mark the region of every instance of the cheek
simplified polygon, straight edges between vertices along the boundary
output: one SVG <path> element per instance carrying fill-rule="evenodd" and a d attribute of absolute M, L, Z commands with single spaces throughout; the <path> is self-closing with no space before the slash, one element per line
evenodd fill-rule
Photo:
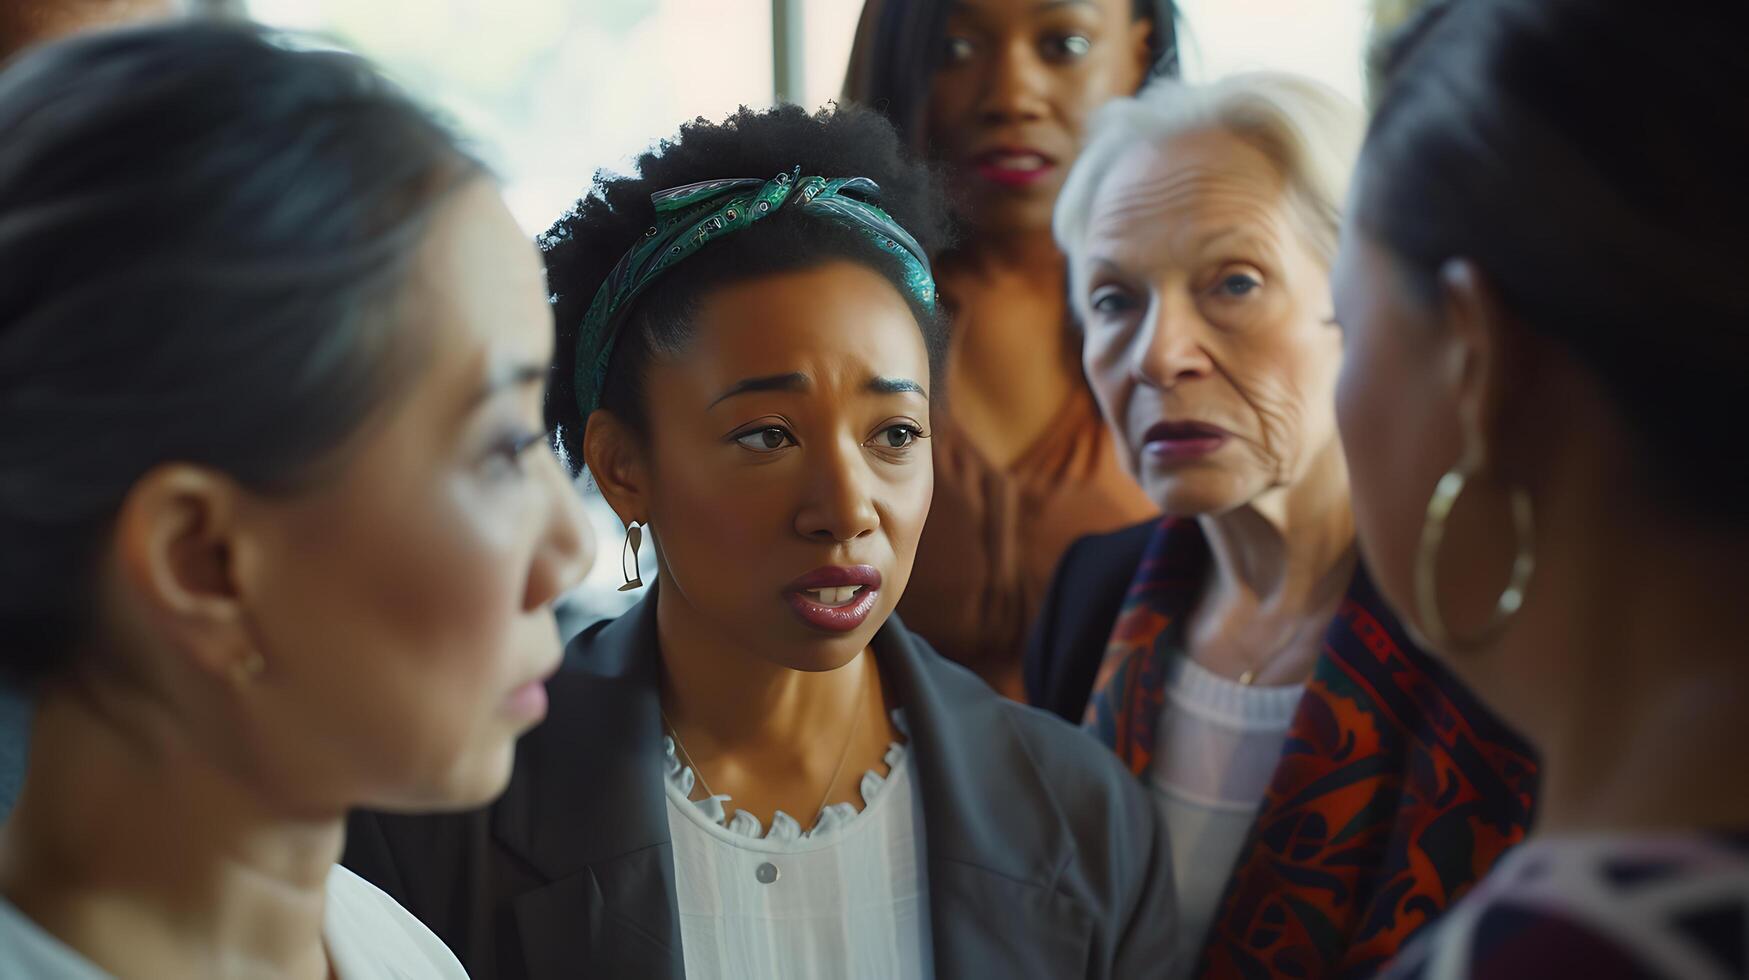
<path fill-rule="evenodd" d="M 1120 447 L 1127 457 L 1133 443 L 1127 430 L 1127 410 L 1134 383 L 1132 373 L 1128 370 L 1127 339 L 1126 334 L 1114 329 L 1096 329 L 1082 333 L 1082 357 L 1083 369 L 1101 413 L 1117 437 Z"/>
<path fill-rule="evenodd" d="M 1108 48 L 1105 55 L 1075 71 L 1060 73 L 1057 97 L 1065 122 L 1080 145 L 1083 141 L 1090 118 L 1103 106 L 1115 99 L 1133 95 L 1139 83 L 1132 66 L 1119 56 L 1115 49 Z"/>
<path fill-rule="evenodd" d="M 1413 383 L 1403 352 L 1387 337 L 1378 337 L 1374 331 L 1351 331 L 1336 391 L 1336 417 L 1351 479 L 1351 491 L 1361 551 L 1382 592 L 1399 611 L 1411 609 L 1413 560 L 1427 497 L 1420 489 L 1424 482 L 1431 488 L 1432 480 L 1422 480 L 1420 462 L 1427 457 Z"/>
<path fill-rule="evenodd" d="M 906 466 L 889 468 L 876 506 L 882 515 L 882 529 L 893 550 L 898 568 L 908 578 L 933 499 L 933 463 L 930 442 L 918 443 L 918 458 Z M 892 589 L 892 594 L 896 595 L 903 589 Z"/>
<path fill-rule="evenodd" d="M 652 467 L 650 517 L 665 569 L 677 587 L 700 605 L 711 606 L 710 595 L 719 595 L 731 603 L 741 602 L 740 595 L 763 584 L 765 563 L 771 558 L 772 543 L 793 532 L 788 488 L 773 480 L 766 465 L 740 466 L 722 465 L 722 453 L 714 446 L 702 451 L 657 452 Z"/>
<path fill-rule="evenodd" d="M 1327 448 L 1336 436 L 1333 409 L 1334 388 L 1341 361 L 1341 339 L 1334 329 L 1319 325 L 1286 330 L 1234 351 L 1234 356 L 1223 365 L 1258 426 L 1258 449 L 1277 481 L 1292 482 L 1317 454 Z"/>
<path fill-rule="evenodd" d="M 516 730 L 497 715 L 514 682 L 540 667 L 557 645 L 556 627 L 545 613 L 528 614 L 523 607 L 533 543 L 527 526 L 533 491 L 517 496 L 437 481 L 394 485 L 415 490 L 368 502 L 355 497 L 315 515 L 303 552 L 287 565 L 281 615 L 263 625 L 268 658 L 288 661 L 278 674 L 289 714 L 309 714 L 306 730 L 325 733 L 307 744 L 359 767 L 365 791 L 437 801 L 492 792 L 493 772 L 470 773 L 470 767 L 500 768 Z"/>

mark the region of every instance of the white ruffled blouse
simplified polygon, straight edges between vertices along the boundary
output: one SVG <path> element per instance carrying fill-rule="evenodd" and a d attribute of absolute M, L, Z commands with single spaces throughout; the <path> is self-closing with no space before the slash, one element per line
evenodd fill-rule
<path fill-rule="evenodd" d="M 906 745 L 894 742 L 885 755 L 887 775 L 870 770 L 861 779 L 862 811 L 847 802 L 826 807 L 812 829 L 803 832 L 797 820 L 778 810 L 768 830 L 752 814 L 739 810 L 726 820 L 727 794 L 691 801 L 696 776 L 679 762 L 672 738 L 665 741 L 668 815 L 674 851 L 682 949 L 688 980 L 756 977 L 777 980 L 921 980 L 933 976 L 922 811 Z M 894 712 L 895 725 L 904 733 L 903 714 Z"/>

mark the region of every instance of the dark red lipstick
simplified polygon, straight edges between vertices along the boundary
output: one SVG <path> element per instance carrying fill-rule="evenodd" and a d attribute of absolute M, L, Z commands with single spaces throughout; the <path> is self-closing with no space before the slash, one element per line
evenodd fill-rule
<path fill-rule="evenodd" d="M 1056 161 L 1044 154 L 1025 146 L 1003 146 L 977 154 L 972 161 L 974 170 L 982 179 L 1006 187 L 1014 188 L 1027 187 L 1049 176 L 1057 167 Z"/>
<path fill-rule="evenodd" d="M 1222 428 L 1204 423 L 1188 421 L 1167 421 L 1157 423 L 1149 428 L 1143 437 L 1143 451 L 1150 458 L 1164 463 L 1185 462 L 1205 457 L 1222 448 L 1232 435 Z"/>

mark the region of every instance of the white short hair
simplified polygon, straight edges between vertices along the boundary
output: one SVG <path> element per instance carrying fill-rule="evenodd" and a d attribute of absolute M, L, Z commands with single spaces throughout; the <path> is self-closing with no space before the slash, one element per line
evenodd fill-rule
<path fill-rule="evenodd" d="M 1053 226 L 1058 247 L 1072 260 L 1084 241 L 1094 198 L 1114 164 L 1130 149 L 1143 143 L 1157 145 L 1182 134 L 1211 130 L 1227 132 L 1256 147 L 1276 164 L 1287 184 L 1289 199 L 1312 251 L 1328 266 L 1334 262 L 1344 200 L 1365 130 L 1365 115 L 1360 106 L 1322 83 L 1298 75 L 1276 72 L 1247 72 L 1206 84 L 1191 84 L 1168 78 L 1157 79 L 1135 97 L 1118 99 L 1102 108 L 1093 120 L 1087 145 L 1073 166 L 1056 205 Z"/>

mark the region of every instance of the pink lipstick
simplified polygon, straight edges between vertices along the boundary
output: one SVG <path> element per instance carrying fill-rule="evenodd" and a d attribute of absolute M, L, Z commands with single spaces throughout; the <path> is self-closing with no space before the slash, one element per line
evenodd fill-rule
<path fill-rule="evenodd" d="M 511 717 L 533 724 L 543 720 L 548 710 L 547 682 L 557 673 L 558 665 L 555 659 L 554 665 L 536 677 L 514 688 L 506 697 L 503 710 Z"/>
<path fill-rule="evenodd" d="M 824 632 L 839 633 L 852 631 L 861 626 L 872 612 L 878 598 L 881 581 L 881 573 L 871 565 L 852 566 L 826 566 L 807 573 L 789 584 L 783 591 L 793 611 L 804 624 Z"/>
<path fill-rule="evenodd" d="M 1056 169 L 1056 164 L 1052 159 L 1039 152 L 1026 147 L 1001 147 L 979 154 L 973 158 L 973 166 L 978 175 L 985 180 L 1007 187 L 1016 188 L 1029 186 L 1043 179 Z"/>

